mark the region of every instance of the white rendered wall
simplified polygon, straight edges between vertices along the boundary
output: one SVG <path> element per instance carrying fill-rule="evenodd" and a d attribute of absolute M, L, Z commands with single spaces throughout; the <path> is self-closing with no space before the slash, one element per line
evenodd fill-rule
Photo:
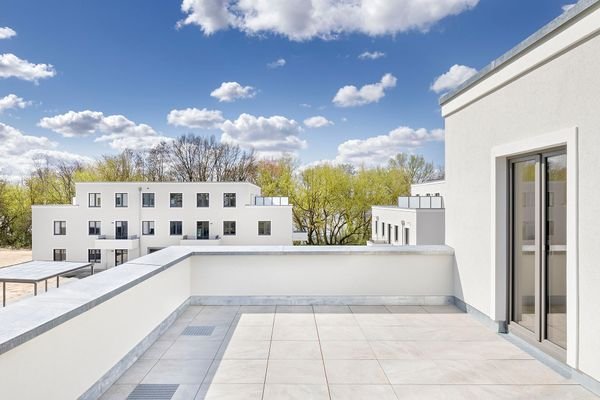
<path fill-rule="evenodd" d="M 506 208 L 506 186 L 499 182 L 506 173 L 506 152 L 502 151 L 502 157 L 496 158 L 501 149 L 514 148 L 516 153 L 541 150 L 553 144 L 569 144 L 567 157 L 569 164 L 569 184 L 578 183 L 570 192 L 578 201 L 568 204 L 568 224 L 576 229 L 567 240 L 569 263 L 569 292 L 579 294 L 568 306 L 568 363 L 596 379 L 600 379 L 600 320 L 597 315 L 600 304 L 600 271 L 597 251 L 600 234 L 599 180 L 600 162 L 600 75 L 597 70 L 600 63 L 600 12 L 595 5 L 595 11 L 585 16 L 584 21 L 569 27 L 572 32 L 588 26 L 596 27 L 596 33 L 566 51 L 552 56 L 546 51 L 545 60 L 541 65 L 522 66 L 521 74 L 502 84 L 494 82 L 496 90 L 486 93 L 483 87 L 502 76 L 501 70 L 443 106 L 446 114 L 446 169 L 447 191 L 445 201 L 447 210 L 446 243 L 455 249 L 457 268 L 457 295 L 470 305 L 499 320 L 506 317 L 496 313 L 502 309 L 496 302 L 501 294 L 494 285 L 504 277 L 492 268 L 506 246 L 506 237 L 496 235 L 496 226 L 503 223 L 503 216 L 496 213 Z M 543 44 L 547 50 L 560 39 L 559 35 Z M 532 50 L 527 57 L 537 53 Z"/>
<path fill-rule="evenodd" d="M 413 209 L 401 208 L 390 206 L 372 206 L 372 240 L 377 241 L 388 241 L 388 224 L 391 224 L 392 245 L 403 245 L 403 225 L 409 228 L 409 245 L 440 245 L 445 243 L 445 234 L 444 221 L 445 209 Z M 395 226 L 398 226 L 399 231 L 398 236 L 398 241 L 395 240 Z M 385 235 L 382 234 L 382 223 L 385 223 Z M 377 230 L 374 228 L 377 223 Z"/>
<path fill-rule="evenodd" d="M 436 181 L 417 184 L 411 184 L 411 196 L 433 196 L 438 194 L 441 196 L 445 196 L 445 190 L 446 183 L 444 180 Z"/>
<path fill-rule="evenodd" d="M 292 206 L 252 206 L 253 198 L 261 193 L 257 186 L 246 183 L 116 183 L 77 183 L 76 206 L 33 206 L 32 247 L 34 260 L 52 260 L 54 249 L 66 249 L 68 261 L 88 261 L 88 249 L 98 248 L 95 236 L 88 235 L 88 221 L 101 221 L 101 235 L 115 236 L 115 221 L 128 221 L 128 236 L 137 235 L 140 239 L 132 241 L 111 241 L 125 249 L 136 247 L 129 250 L 128 260 L 148 253 L 148 248 L 161 248 L 179 244 L 185 234 L 196 239 L 196 221 L 210 221 L 210 237 L 217 235 L 221 238 L 220 244 L 229 245 L 291 245 L 293 229 Z M 155 193 L 155 208 L 141 207 L 141 193 Z M 169 203 L 170 193 L 183 193 L 183 208 L 171 208 Z M 53 235 L 53 224 L 54 220 L 67 222 L 67 234 L 63 236 Z M 101 267 L 114 266 L 114 251 L 103 249 Z M 209 193 L 210 199 L 208 208 L 196 208 L 196 193 Z M 141 221 L 155 221 L 155 235 L 141 235 Z M 236 236 L 223 236 L 223 221 L 236 221 Z M 258 221 L 271 221 L 271 236 L 258 236 Z M 101 208 L 88 207 L 88 193 L 101 193 Z M 236 193 L 236 207 L 229 208 L 223 207 L 223 193 Z M 128 193 L 128 207 L 115 207 L 115 193 Z M 182 235 L 170 235 L 170 221 L 182 221 Z"/>

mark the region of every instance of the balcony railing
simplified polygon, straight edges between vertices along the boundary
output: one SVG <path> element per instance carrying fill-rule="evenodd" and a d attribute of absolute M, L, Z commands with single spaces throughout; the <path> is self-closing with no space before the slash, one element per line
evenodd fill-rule
<path fill-rule="evenodd" d="M 417 209 L 443 209 L 444 207 L 443 196 L 403 196 L 398 198 L 398 207 L 402 208 Z"/>
<path fill-rule="evenodd" d="M 218 235 L 210 235 L 207 237 L 198 237 L 195 235 L 183 235 L 182 240 L 218 240 L 222 238 Z"/>
<path fill-rule="evenodd" d="M 139 235 L 121 236 L 120 236 L 100 235 L 96 238 L 99 240 L 132 240 L 139 239 Z"/>
<path fill-rule="evenodd" d="M 268 197 L 258 196 L 254 198 L 254 205 L 257 206 L 285 206 L 289 205 L 289 201 L 288 197 Z"/>

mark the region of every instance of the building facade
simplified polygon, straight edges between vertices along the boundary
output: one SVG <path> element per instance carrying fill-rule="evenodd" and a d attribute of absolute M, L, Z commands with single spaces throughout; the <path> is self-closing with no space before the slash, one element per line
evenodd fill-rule
<path fill-rule="evenodd" d="M 433 245 L 444 244 L 445 220 L 445 215 L 443 194 L 445 185 L 443 181 L 436 181 L 422 184 L 415 184 L 411 186 L 411 196 L 399 197 L 397 205 L 381 206 L 372 206 L 372 225 L 371 229 L 372 235 L 368 245 Z"/>
<path fill-rule="evenodd" d="M 44 205 L 32 207 L 32 248 L 34 260 L 92 261 L 100 268 L 118 265 L 132 259 L 172 245 L 291 245 L 294 239 L 303 240 L 293 232 L 292 207 L 285 197 L 262 197 L 260 188 L 249 183 L 77 183 L 73 205 Z"/>
<path fill-rule="evenodd" d="M 600 234 L 599 180 L 600 159 L 600 74 L 600 1 L 582 0 L 571 9 L 495 61 L 456 90 L 441 98 L 442 112 L 445 119 L 446 181 L 446 243 L 455 249 L 457 297 L 497 322 L 511 333 L 587 376 L 600 381 L 600 317 L 600 268 L 596 251 Z"/>

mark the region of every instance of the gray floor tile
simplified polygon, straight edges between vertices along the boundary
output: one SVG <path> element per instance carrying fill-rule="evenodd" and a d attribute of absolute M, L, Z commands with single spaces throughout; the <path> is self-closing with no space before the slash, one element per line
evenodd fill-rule
<path fill-rule="evenodd" d="M 319 339 L 322 341 L 349 341 L 353 340 L 362 341 L 366 341 L 366 338 L 359 326 L 320 326 L 318 330 Z"/>
<path fill-rule="evenodd" d="M 271 344 L 269 359 L 274 360 L 321 360 L 322 358 L 320 346 L 318 341 L 273 341 Z"/>
<path fill-rule="evenodd" d="M 195 385 L 180 385 L 175 393 L 171 399 L 172 400 L 195 400 L 197 394 L 199 390 L 200 386 L 199 384 Z"/>
<path fill-rule="evenodd" d="M 214 359 L 221 345 L 221 343 L 217 341 L 184 340 L 183 340 L 177 340 L 172 345 L 165 353 L 161 359 L 203 359 L 210 360 Z"/>
<path fill-rule="evenodd" d="M 263 384 L 203 384 L 196 396 L 195 400 L 261 400 L 263 392 Z"/>
<path fill-rule="evenodd" d="M 224 342 L 216 358 L 228 359 L 249 360 L 258 360 L 267 359 L 269 356 L 269 351 L 271 343 L 269 340 L 264 341 L 252 340 L 254 341 L 238 340 L 233 340 L 228 342 Z"/>
<path fill-rule="evenodd" d="M 115 384 L 109 388 L 100 398 L 100 400 L 126 400 L 130 393 L 134 390 L 137 385 L 133 384 Z"/>
<path fill-rule="evenodd" d="M 142 381 L 142 383 L 155 384 L 201 384 L 212 362 L 211 360 L 159 360 Z"/>
<path fill-rule="evenodd" d="M 318 360 L 269 360 L 266 382 L 268 384 L 327 384 L 322 361 Z"/>
<path fill-rule="evenodd" d="M 161 358 L 164 354 L 175 341 L 162 340 L 162 338 L 154 343 L 139 359 L 157 359 Z"/>
<path fill-rule="evenodd" d="M 375 360 L 376 358 L 374 353 L 369 343 L 365 341 L 321 341 L 321 347 L 324 359 L 333 360 L 337 359 L 338 360 L 365 359 Z"/>
<path fill-rule="evenodd" d="M 391 385 L 329 385 L 332 400 L 398 400 Z"/>
<path fill-rule="evenodd" d="M 325 367 L 329 384 L 389 384 L 385 374 L 377 360 L 325 360 Z"/>
<path fill-rule="evenodd" d="M 329 395 L 327 385 L 287 384 L 265 384 L 265 390 L 263 400 L 329 400 Z"/>
<path fill-rule="evenodd" d="M 159 360 L 153 359 L 139 359 L 121 376 L 117 382 L 117 384 L 136 384 L 140 383 L 143 379 Z"/>
<path fill-rule="evenodd" d="M 205 383 L 228 384 L 233 384 L 237 383 L 242 384 L 253 384 L 264 383 L 267 366 L 267 360 L 216 360 L 214 365 L 213 365 Z"/>
<path fill-rule="evenodd" d="M 350 308 L 353 313 L 360 314 L 366 313 L 375 314 L 388 314 L 389 310 L 385 306 L 381 305 L 353 305 L 355 306 L 350 306 Z"/>
<path fill-rule="evenodd" d="M 278 313 L 303 313 L 312 314 L 313 312 L 313 307 L 309 305 L 278 305 L 276 309 L 277 314 Z"/>

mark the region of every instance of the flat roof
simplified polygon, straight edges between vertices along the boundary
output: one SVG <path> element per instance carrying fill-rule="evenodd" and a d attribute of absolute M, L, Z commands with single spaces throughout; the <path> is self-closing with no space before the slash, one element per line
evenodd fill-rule
<path fill-rule="evenodd" d="M 600 0 L 580 0 L 572 8 L 563 13 L 507 52 L 483 68 L 475 75 L 453 90 L 442 95 L 439 100 L 440 105 L 448 102 L 461 94 L 502 67 L 516 59 L 543 40 L 577 18 L 599 2 Z"/>

